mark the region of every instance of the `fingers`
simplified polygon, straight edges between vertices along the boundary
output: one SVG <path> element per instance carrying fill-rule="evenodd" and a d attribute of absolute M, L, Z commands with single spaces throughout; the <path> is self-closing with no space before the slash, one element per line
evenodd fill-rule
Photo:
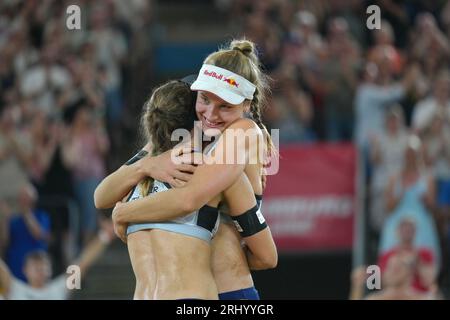
<path fill-rule="evenodd" d="M 195 163 L 195 158 L 194 153 L 190 152 L 189 153 L 185 153 L 176 157 L 176 162 L 174 163 L 181 164 L 191 164 Z"/>
<path fill-rule="evenodd" d="M 171 150 L 171 154 L 173 155 L 180 156 L 184 154 L 188 154 L 192 152 L 192 148 L 190 144 L 190 143 L 188 144 L 182 144 L 177 146 Z"/>
<path fill-rule="evenodd" d="M 182 182 L 182 181 L 175 178 L 170 177 L 172 178 L 168 179 L 168 183 L 172 186 L 176 188 L 178 188 L 184 186 L 185 182 Z"/>
<path fill-rule="evenodd" d="M 190 150 L 188 151 L 190 152 L 185 152 L 182 154 L 178 155 L 176 161 L 179 161 L 176 163 L 196 164 L 202 164 L 203 162 L 203 153 Z"/>
<path fill-rule="evenodd" d="M 183 181 L 180 180 L 175 178 L 174 180 L 174 184 L 175 183 L 177 184 L 173 186 L 175 187 L 178 188 L 185 186 L 187 182 Z"/>
<path fill-rule="evenodd" d="M 175 166 L 175 168 L 176 170 L 181 171 L 188 173 L 194 173 L 194 172 L 197 167 L 193 165 L 189 164 L 182 164 Z"/>
<path fill-rule="evenodd" d="M 190 180 L 192 176 L 193 175 L 189 173 L 185 173 L 180 171 L 175 171 L 173 174 L 173 178 L 186 182 Z"/>
<path fill-rule="evenodd" d="M 116 233 L 116 234 L 121 241 L 126 244 L 127 242 L 127 238 L 125 234 L 124 236 L 123 230 L 122 232 L 121 230 Z"/>
<path fill-rule="evenodd" d="M 114 232 L 117 237 L 121 239 L 122 239 L 118 230 L 115 225 L 114 230 Z"/>
<path fill-rule="evenodd" d="M 127 242 L 126 229 L 127 229 L 125 225 L 118 224 L 114 224 L 114 232 L 117 237 L 123 242 L 126 244 Z"/>
<path fill-rule="evenodd" d="M 192 152 L 193 146 L 192 141 L 188 141 L 186 142 L 181 144 L 176 147 L 179 148 L 181 152 L 180 154 L 188 154 Z"/>

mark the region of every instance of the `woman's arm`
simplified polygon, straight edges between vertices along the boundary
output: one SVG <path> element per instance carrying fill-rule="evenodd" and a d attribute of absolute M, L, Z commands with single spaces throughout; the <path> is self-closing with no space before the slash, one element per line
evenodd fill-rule
<path fill-rule="evenodd" d="M 106 177 L 102 181 L 97 187 L 94 193 L 94 200 L 96 208 L 101 209 L 105 209 L 113 207 L 115 203 L 121 199 L 140 181 L 145 177 L 144 172 L 140 163 L 137 162 L 130 165 L 123 165 L 117 170 Z"/>
<path fill-rule="evenodd" d="M 0 259 L 0 293 L 2 293 L 7 297 L 9 294 L 10 289 L 11 285 L 12 276 L 9 269 L 2 259 Z"/>
<path fill-rule="evenodd" d="M 268 226 L 267 227 L 259 231 L 252 235 L 243 238 L 249 250 L 246 251 L 247 258 L 249 266 L 252 270 L 262 270 L 276 267 L 278 259 L 277 250 L 272 235 Z M 256 206 L 256 200 L 252 186 L 246 174 L 241 174 L 237 181 L 229 188 L 224 192 L 224 196 L 229 208 L 229 214 L 233 217 L 239 216 Z"/>
<path fill-rule="evenodd" d="M 167 221 L 187 214 L 198 209 L 207 203 L 215 196 L 227 189 L 244 171 L 245 164 L 252 160 L 250 157 L 254 156 L 252 151 L 258 145 L 247 142 L 252 139 L 263 142 L 263 136 L 261 131 L 254 122 L 248 119 L 240 119 L 234 123 L 222 134 L 212 155 L 204 157 L 204 164 L 198 167 L 190 180 L 185 186 L 154 194 L 150 197 L 146 197 L 129 203 L 118 203 L 113 211 L 113 219 L 119 223 L 135 223 L 153 221 Z M 247 139 L 234 139 L 237 137 L 243 137 L 242 130 L 247 134 Z M 234 157 L 229 157 L 232 152 Z"/>
<path fill-rule="evenodd" d="M 113 207 L 116 202 L 121 200 L 135 185 L 145 177 L 145 173 L 143 170 L 142 163 L 136 161 L 129 164 L 123 164 L 120 168 L 103 179 L 101 183 L 97 187 L 94 193 L 94 202 L 97 209 L 105 209 Z M 150 149 L 150 144 L 147 144 L 142 150 L 131 159 L 127 163 L 138 157 L 143 157 L 143 152 L 149 153 Z"/>
<path fill-rule="evenodd" d="M 154 157 L 147 155 L 136 161 L 122 166 L 117 170 L 106 177 L 102 181 L 97 187 L 94 194 L 94 198 L 95 206 L 99 209 L 103 209 L 112 208 L 117 202 L 122 200 L 127 193 L 144 178 L 148 176 L 161 181 L 166 182 L 174 186 L 178 187 L 191 178 L 191 174 L 195 171 L 196 167 L 188 163 L 183 163 L 177 164 L 172 161 L 171 156 L 171 150 Z M 141 151 L 150 152 L 152 146 L 148 143 Z M 178 156 L 183 158 L 183 155 Z"/>
<path fill-rule="evenodd" d="M 277 267 L 278 259 L 277 249 L 270 230 L 269 225 L 265 229 L 259 232 L 254 235 L 244 238 L 244 240 L 247 245 L 249 249 L 246 253 L 248 264 L 251 270 L 263 270 Z"/>

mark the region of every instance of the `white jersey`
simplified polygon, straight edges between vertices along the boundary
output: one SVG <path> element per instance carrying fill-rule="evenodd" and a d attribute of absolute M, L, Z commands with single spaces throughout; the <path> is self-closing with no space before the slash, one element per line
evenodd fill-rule
<path fill-rule="evenodd" d="M 220 221 L 218 208 L 217 208 L 206 205 L 198 210 L 186 215 L 167 222 L 153 223 L 146 223 L 130 224 L 127 229 L 127 234 L 128 234 L 142 230 L 153 229 L 160 229 L 178 233 L 194 237 L 210 242 L 218 229 Z M 152 188 L 148 195 L 143 195 L 140 184 L 134 187 L 127 201 L 133 201 L 152 194 L 169 190 L 172 187 L 167 183 L 156 180 L 154 180 Z M 217 141 L 212 143 L 205 148 L 205 154 L 210 154 L 216 147 Z M 135 155 L 136 161 L 146 155 L 145 154 Z"/>
<path fill-rule="evenodd" d="M 207 205 L 206 205 L 198 210 L 186 215 L 167 222 L 130 224 L 127 230 L 127 234 L 148 229 L 161 229 L 179 233 L 198 238 L 209 242 L 216 232 L 218 228 L 219 220 L 218 209 Z M 155 180 L 149 196 L 153 194 L 166 191 L 172 187 L 168 184 L 157 180 Z M 134 188 L 127 202 L 139 199 L 143 197 L 140 185 L 139 185 Z"/>
<path fill-rule="evenodd" d="M 24 282 L 20 280 L 13 277 L 11 283 L 10 291 L 7 297 L 10 300 L 67 300 L 69 293 L 69 291 L 66 285 L 66 275 L 61 275 L 51 281 L 46 285 L 42 288 L 37 289 L 30 286 Z"/>

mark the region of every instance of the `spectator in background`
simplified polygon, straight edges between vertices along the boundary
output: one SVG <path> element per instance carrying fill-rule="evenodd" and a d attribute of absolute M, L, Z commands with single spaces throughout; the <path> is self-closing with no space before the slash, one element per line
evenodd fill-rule
<path fill-rule="evenodd" d="M 79 213 L 80 209 L 75 201 L 73 188 L 71 171 L 66 165 L 63 160 L 62 152 L 63 148 L 62 141 L 64 137 L 65 127 L 63 123 L 57 119 L 49 119 L 47 123 L 47 129 L 45 134 L 47 141 L 46 148 L 48 153 L 42 156 L 44 165 L 48 164 L 48 168 L 40 167 L 42 171 L 41 179 L 37 180 L 33 177 L 33 181 L 38 189 L 40 202 L 39 205 L 47 210 L 51 218 L 52 236 L 52 240 L 49 250 L 54 260 L 54 267 L 56 272 L 61 272 L 68 262 L 72 260 L 76 255 L 79 249 L 76 236 L 80 231 L 75 229 L 75 225 L 79 227 Z M 57 143 L 54 150 L 52 148 L 52 140 L 56 137 Z M 36 152 L 40 148 L 35 148 Z"/>
<path fill-rule="evenodd" d="M 413 86 L 415 82 L 415 78 L 419 71 L 417 66 L 412 66 L 407 72 L 401 82 L 394 82 L 393 75 L 391 51 L 389 49 L 379 48 L 377 54 L 377 63 L 368 63 L 365 68 L 363 75 L 363 81 L 358 86 L 356 90 L 354 103 L 355 105 L 355 128 L 354 137 L 357 146 L 362 154 L 365 170 L 365 175 L 370 177 L 371 173 L 371 166 L 369 161 L 370 153 L 370 142 L 375 136 L 380 135 L 383 131 L 385 118 L 386 108 L 391 105 L 400 101 Z"/>
<path fill-rule="evenodd" d="M 417 228 L 417 235 L 414 246 L 430 248 L 439 266 L 441 259 L 440 245 L 434 219 L 432 213 L 435 208 L 436 198 L 434 178 L 426 172 L 423 163 L 422 146 L 418 137 L 414 136 L 409 139 L 408 146 L 405 151 L 404 160 L 404 166 L 401 172 L 390 179 L 386 192 L 386 208 L 389 215 L 383 226 L 380 243 L 379 254 L 380 256 L 397 245 L 396 230 L 400 221 L 406 216 L 410 217 L 415 220 Z"/>
<path fill-rule="evenodd" d="M 389 50 L 392 54 L 392 66 L 394 75 L 398 75 L 403 71 L 405 61 L 399 49 L 395 47 L 395 37 L 394 32 L 390 23 L 385 20 L 381 20 L 381 29 L 375 29 L 373 33 L 374 41 L 374 45 L 368 49 L 367 57 L 367 61 L 376 63 L 377 58 L 378 50 L 385 48 Z"/>
<path fill-rule="evenodd" d="M 72 172 L 72 178 L 74 189 L 76 199 L 81 210 L 81 224 L 84 244 L 91 239 L 96 229 L 97 223 L 97 212 L 94 205 L 93 195 L 96 187 L 101 181 L 105 175 L 106 171 L 104 157 L 109 148 L 109 141 L 101 118 L 96 114 L 92 110 L 85 99 L 80 99 L 73 105 L 68 108 L 66 115 L 69 125 L 67 132 L 63 141 L 63 158 L 66 165 Z"/>
<path fill-rule="evenodd" d="M 442 70 L 435 79 L 432 89 L 432 94 L 428 97 L 418 102 L 414 108 L 412 122 L 413 129 L 420 134 L 429 126 L 436 113 L 441 113 L 448 119 L 445 121 L 450 121 L 450 74 L 448 70 Z"/>
<path fill-rule="evenodd" d="M 279 129 L 280 141 L 282 143 L 309 142 L 315 139 L 310 127 L 313 115 L 311 99 L 309 95 L 301 90 L 298 85 L 293 70 L 285 65 L 275 77 L 278 77 L 279 88 L 273 90 L 272 94 L 269 98 L 268 108 L 264 111 L 264 118 L 267 122 L 270 129 Z"/>
<path fill-rule="evenodd" d="M 411 67 L 401 82 L 394 82 L 393 73 L 392 51 L 388 48 L 382 47 L 378 49 L 376 56 L 376 63 L 370 63 L 365 66 L 363 82 L 357 87 L 355 97 L 356 120 L 355 135 L 356 142 L 359 147 L 367 150 L 371 137 L 378 135 L 383 131 L 386 108 L 394 103 L 398 102 L 404 97 L 406 93 L 414 84 L 415 78 L 418 73 L 418 66 Z"/>
<path fill-rule="evenodd" d="M 437 205 L 438 211 L 436 216 L 437 224 L 442 239 L 447 251 L 447 260 L 444 265 L 449 264 L 450 254 L 450 203 L 450 120 L 443 110 L 438 110 L 435 114 L 430 124 L 424 131 L 425 152 L 426 158 L 426 164 L 433 173 L 437 183 Z"/>
<path fill-rule="evenodd" d="M 354 114 L 353 109 L 353 97 L 357 82 L 357 71 L 360 61 L 360 50 L 358 45 L 353 39 L 349 31 L 347 22 L 342 18 L 333 18 L 328 27 L 327 58 L 323 67 L 324 93 L 325 120 L 326 122 L 326 137 L 328 141 L 350 141 L 353 133 Z"/>
<path fill-rule="evenodd" d="M 334 17 L 342 17 L 348 23 L 349 31 L 354 39 L 358 42 L 360 46 L 367 47 L 368 40 L 367 33 L 366 23 L 365 19 L 361 19 L 361 16 L 365 14 L 367 6 L 365 3 L 358 0 L 348 0 L 344 1 L 324 1 L 328 7 L 326 7 L 327 11 L 326 16 L 324 20 L 325 23 L 330 20 Z"/>
<path fill-rule="evenodd" d="M 15 74 L 20 76 L 22 75 L 35 64 L 39 62 L 39 51 L 31 45 L 30 37 L 27 31 L 25 24 L 21 24 L 10 36 L 10 40 L 9 44 L 16 47 L 14 48 L 15 53 L 12 66 L 13 66 Z"/>
<path fill-rule="evenodd" d="M 450 126 L 449 119 L 441 109 L 440 111 L 436 112 L 428 128 L 425 129 L 424 135 L 426 163 L 429 166 L 438 182 L 438 194 L 437 199 L 439 207 L 449 209 L 450 204 Z"/>
<path fill-rule="evenodd" d="M 121 93 L 122 78 L 121 69 L 127 55 L 128 51 L 127 43 L 123 33 L 111 26 L 110 22 L 112 18 L 112 13 L 110 4 L 101 2 L 94 5 L 90 14 L 90 20 L 91 28 L 88 35 L 89 42 L 93 45 L 95 61 L 105 75 L 104 89 L 108 123 L 115 124 L 120 121 L 123 104 L 122 91 Z"/>
<path fill-rule="evenodd" d="M 408 27 L 410 23 L 410 19 L 408 15 L 407 4 L 406 2 L 401 2 L 393 0 L 381 0 L 376 2 L 381 8 L 381 12 L 383 13 L 383 17 L 388 20 L 393 27 L 395 34 L 395 38 L 399 47 L 404 48 L 408 39 L 407 40 L 407 35 Z"/>
<path fill-rule="evenodd" d="M 416 61 L 420 62 L 425 77 L 427 82 L 431 82 L 434 78 L 444 66 L 448 66 L 450 55 L 450 43 L 447 36 L 440 30 L 433 15 L 429 13 L 422 13 L 417 16 L 415 23 L 415 28 L 411 30 L 410 40 L 410 57 Z"/>
<path fill-rule="evenodd" d="M 60 138 L 60 132 L 58 124 L 50 122 L 46 114 L 39 110 L 35 110 L 28 129 L 26 133 L 29 137 L 32 146 L 31 151 L 31 156 L 33 160 L 28 166 L 27 170 L 30 178 L 34 185 L 39 189 L 44 182 L 45 176 L 49 168 Z"/>
<path fill-rule="evenodd" d="M 310 11 L 298 11 L 296 14 L 287 39 L 284 44 L 283 53 L 283 58 L 284 62 L 305 68 L 318 70 L 317 69 L 319 65 L 319 60 L 322 55 L 324 44 L 322 37 L 318 32 L 317 19 Z"/>
<path fill-rule="evenodd" d="M 59 48 L 54 44 L 50 42 L 41 50 L 39 63 L 26 71 L 21 78 L 20 85 L 20 91 L 23 96 L 33 99 L 35 106 L 48 114 L 54 113 L 56 108 L 58 98 L 61 93 L 72 85 L 72 79 L 67 69 L 62 65 L 58 63 Z"/>
<path fill-rule="evenodd" d="M 26 184 L 21 187 L 18 199 L 18 203 L 19 211 L 10 217 L 8 225 L 8 230 L 4 230 L 8 233 L 5 237 L 6 244 L 5 260 L 14 276 L 24 281 L 26 280 L 22 267 L 26 256 L 30 251 L 39 250 L 47 251 L 50 234 L 50 220 L 48 214 L 44 211 L 40 210 L 35 207 L 37 199 L 37 192 L 31 184 Z"/>
<path fill-rule="evenodd" d="M 69 226 L 77 224 L 73 214 L 79 211 L 74 203 L 70 172 L 62 160 L 62 141 L 63 132 L 60 120 L 66 106 L 74 103 L 81 97 L 85 97 L 97 116 L 116 121 L 114 128 L 108 126 L 109 133 L 119 137 L 114 150 L 106 158 L 109 163 L 117 161 L 135 131 L 133 126 L 127 132 L 121 127 L 124 117 L 134 118 L 138 110 L 123 109 L 123 97 L 127 98 L 130 106 L 139 105 L 146 87 L 150 86 L 152 61 L 151 54 L 157 32 L 153 1 L 136 1 L 126 2 L 115 0 L 99 3 L 88 1 L 75 1 L 82 11 L 81 30 L 68 30 L 65 26 L 67 16 L 66 9 L 71 2 L 48 0 L 42 2 L 30 1 L 0 1 L 0 182 L 0 203 L 5 214 L 1 214 L 0 225 L 9 226 L 9 221 L 10 211 L 18 213 L 17 200 L 20 187 L 31 180 L 39 190 L 39 208 L 45 208 L 51 218 L 51 235 L 53 240 L 50 244 L 55 269 L 59 272 L 74 255 L 78 248 L 71 246 L 69 234 L 78 234 L 77 230 L 69 230 Z M 128 68 L 133 57 L 141 57 L 134 68 L 146 76 L 136 79 L 136 73 Z M 0 231 L 0 239 L 8 233 Z M 92 193 L 88 199 L 92 203 Z"/>
<path fill-rule="evenodd" d="M 257 11 L 250 14 L 245 21 L 246 24 L 245 31 L 246 38 L 251 40 L 257 44 L 258 50 L 261 54 L 261 60 L 267 71 L 273 71 L 280 63 L 279 54 L 281 47 L 281 31 L 277 25 L 268 17 L 268 13 L 261 11 Z"/>
<path fill-rule="evenodd" d="M 373 168 L 373 177 L 370 190 L 371 197 L 370 204 L 370 224 L 372 231 L 379 235 L 385 219 L 387 215 L 385 204 L 385 192 L 390 177 L 401 171 L 403 164 L 403 157 L 408 141 L 408 134 L 403 115 L 403 110 L 400 105 L 393 105 L 388 109 L 385 120 L 385 130 L 378 135 L 374 136 L 370 144 L 371 160 Z"/>
<path fill-rule="evenodd" d="M 397 256 L 404 257 L 410 261 L 413 272 L 413 277 L 411 285 L 417 292 L 430 292 L 437 284 L 438 267 L 436 263 L 436 258 L 430 248 L 417 246 L 414 244 L 415 240 L 417 226 L 414 220 L 408 217 L 404 217 L 398 224 L 397 228 L 398 244 L 393 248 L 385 252 L 379 257 L 378 264 L 382 273 L 386 271 L 388 265 L 393 257 Z"/>
<path fill-rule="evenodd" d="M 17 123 L 20 116 L 20 111 L 17 107 L 10 106 L 2 108 L 0 116 L 0 182 L 0 200 L 6 201 L 13 211 L 17 211 L 16 202 L 20 187 L 29 181 L 26 173 L 28 165 L 32 162 L 31 153 L 31 147 L 29 141 L 17 128 Z"/>
<path fill-rule="evenodd" d="M 410 257 L 398 254 L 394 254 L 389 260 L 383 273 L 382 272 L 381 290 L 369 294 L 365 296 L 365 290 L 367 278 L 366 267 L 362 266 L 356 268 L 352 271 L 351 280 L 351 285 L 350 300 L 357 300 L 364 299 L 371 300 L 430 300 L 441 299 L 440 295 L 437 291 L 437 288 L 433 288 L 429 293 L 425 294 L 414 289 L 412 285 L 414 277 L 414 261 L 412 261 Z"/>
<path fill-rule="evenodd" d="M 64 300 L 69 298 L 70 291 L 67 285 L 66 273 L 61 274 L 51 280 L 52 272 L 52 268 L 50 258 L 47 253 L 38 250 L 30 252 L 26 257 L 23 266 L 24 273 L 26 276 L 27 284 L 14 277 L 0 258 L 0 286 L 3 290 L 5 298 L 11 300 Z M 102 229 L 97 236 L 85 247 L 80 256 L 73 264 L 79 267 L 79 276 L 84 277 L 87 271 L 103 252 L 115 236 L 111 222 L 104 221 Z"/>

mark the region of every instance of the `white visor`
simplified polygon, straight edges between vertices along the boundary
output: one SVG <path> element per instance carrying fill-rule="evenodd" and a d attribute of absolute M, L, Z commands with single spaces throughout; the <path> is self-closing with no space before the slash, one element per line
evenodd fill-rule
<path fill-rule="evenodd" d="M 225 101 L 233 105 L 241 104 L 246 99 L 252 100 L 256 87 L 256 86 L 246 79 L 228 70 L 213 65 L 203 64 L 196 81 L 191 86 L 191 90 L 196 91 L 208 91 L 218 96 Z"/>

